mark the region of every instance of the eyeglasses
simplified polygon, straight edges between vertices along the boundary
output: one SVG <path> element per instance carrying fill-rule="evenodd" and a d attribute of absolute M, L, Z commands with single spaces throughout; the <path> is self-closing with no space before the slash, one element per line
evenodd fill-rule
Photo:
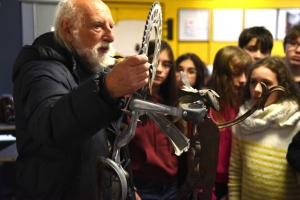
<path fill-rule="evenodd" d="M 185 74 L 192 75 L 197 73 L 197 70 L 194 68 L 190 68 L 185 71 L 180 67 L 176 67 L 176 72 L 178 72 L 183 71 Z"/>
<path fill-rule="evenodd" d="M 167 68 L 171 68 L 173 66 L 172 62 L 167 60 L 162 60 L 164 61 L 158 61 L 158 65 L 160 65 L 161 63 L 162 67 Z M 149 58 L 148 61 L 150 63 L 152 63 L 153 59 L 154 58 Z"/>
<path fill-rule="evenodd" d="M 298 48 L 300 45 L 300 43 L 299 43 L 295 41 L 289 41 L 291 42 L 287 42 L 288 46 L 288 47 L 290 50 L 294 50 Z"/>

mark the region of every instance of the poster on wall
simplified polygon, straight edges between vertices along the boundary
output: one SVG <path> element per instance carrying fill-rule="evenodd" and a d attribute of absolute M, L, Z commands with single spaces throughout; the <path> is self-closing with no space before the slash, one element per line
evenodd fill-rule
<path fill-rule="evenodd" d="M 255 26 L 262 26 L 269 30 L 272 34 L 274 39 L 276 38 L 277 16 L 277 9 L 246 9 L 245 11 L 244 24 L 244 28 L 249 28 Z"/>
<path fill-rule="evenodd" d="M 214 9 L 213 12 L 213 41 L 237 41 L 240 33 L 242 31 L 243 27 L 243 10 L 241 9 Z"/>
<path fill-rule="evenodd" d="M 209 39 L 209 10 L 189 9 L 181 9 L 179 10 L 178 29 L 178 37 L 179 41 L 208 41 Z"/>
<path fill-rule="evenodd" d="M 278 10 L 277 27 L 277 35 L 276 39 L 279 40 L 283 40 L 286 34 L 294 25 L 299 24 L 300 24 L 300 9 L 280 9 Z"/>

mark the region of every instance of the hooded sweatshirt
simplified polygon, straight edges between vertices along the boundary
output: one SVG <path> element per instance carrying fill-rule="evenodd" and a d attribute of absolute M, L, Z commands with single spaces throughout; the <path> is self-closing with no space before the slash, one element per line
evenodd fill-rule
<path fill-rule="evenodd" d="M 167 137 L 154 121 L 147 117 L 142 115 L 141 119 L 142 123 L 137 125 L 136 129 L 135 136 L 129 144 L 130 155 L 134 177 L 135 176 L 164 183 L 169 183 L 174 181 L 177 179 L 178 165 L 178 160 L 176 154 L 175 156 L 174 148 L 171 143 Z M 147 99 L 153 102 L 162 103 L 156 98 L 151 96 Z"/>

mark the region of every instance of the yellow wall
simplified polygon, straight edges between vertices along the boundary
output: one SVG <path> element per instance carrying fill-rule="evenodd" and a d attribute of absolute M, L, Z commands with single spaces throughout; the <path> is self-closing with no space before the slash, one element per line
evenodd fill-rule
<path fill-rule="evenodd" d="M 216 42 L 212 41 L 212 10 L 218 8 L 230 9 L 235 8 L 245 9 L 252 8 L 300 8 L 300 0 L 159 0 L 160 4 L 162 5 L 163 21 L 169 19 L 173 19 L 173 40 L 167 40 L 166 37 L 166 30 L 163 28 L 163 38 L 169 42 L 173 49 L 175 56 L 175 58 L 181 54 L 187 52 L 193 52 L 200 56 L 202 60 L 208 64 L 212 64 L 216 52 L 221 48 L 227 45 L 237 45 L 237 41 L 233 42 Z M 210 40 L 206 42 L 186 42 L 178 41 L 178 36 L 177 32 L 178 28 L 178 10 L 182 8 L 189 9 L 210 9 Z M 123 13 L 121 18 L 124 19 L 124 14 L 129 18 L 133 18 L 146 19 L 148 13 L 147 12 L 154 1 L 144 0 L 103 0 L 107 5 L 112 8 L 112 14 L 116 23 L 120 17 L 119 13 Z M 284 56 L 282 40 L 275 40 L 272 55 Z M 133 12 L 120 12 L 125 7 Z"/>

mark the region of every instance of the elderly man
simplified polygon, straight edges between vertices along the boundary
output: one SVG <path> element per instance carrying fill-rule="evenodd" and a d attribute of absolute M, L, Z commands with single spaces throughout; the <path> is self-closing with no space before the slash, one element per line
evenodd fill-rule
<path fill-rule="evenodd" d="M 284 39 L 284 50 L 286 57 L 286 62 L 294 79 L 300 87 L 300 41 L 300 24 L 293 26 L 290 30 L 286 35 Z"/>
<path fill-rule="evenodd" d="M 14 95 L 16 114 L 16 126 L 18 157 L 16 162 L 17 180 L 17 199 L 94 199 L 98 198 L 111 199 L 108 195 L 109 186 L 103 189 L 101 197 L 97 197 L 96 172 L 96 161 L 98 156 L 108 156 L 109 152 L 107 139 L 108 135 L 107 127 L 121 116 L 122 101 L 124 95 L 131 93 L 144 86 L 148 82 L 149 70 L 148 58 L 144 55 L 138 55 L 130 57 L 116 64 L 109 54 L 112 49 L 111 44 L 114 40 L 112 29 L 114 25 L 110 10 L 101 0 L 62 0 L 58 5 L 54 22 L 55 32 L 46 33 L 37 38 L 31 46 L 23 46 L 14 64 L 12 79 L 14 83 Z M 112 70 L 109 66 L 115 65 Z"/>

